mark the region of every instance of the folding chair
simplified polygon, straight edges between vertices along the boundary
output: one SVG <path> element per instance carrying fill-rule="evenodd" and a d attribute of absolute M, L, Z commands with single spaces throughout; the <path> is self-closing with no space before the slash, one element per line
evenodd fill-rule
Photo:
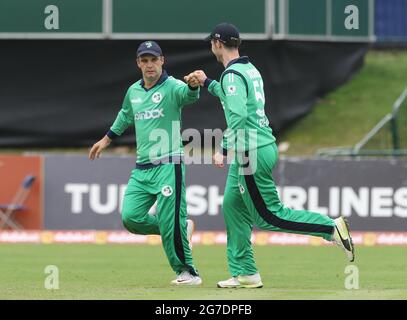
<path fill-rule="evenodd" d="M 31 175 L 27 175 L 24 179 L 21 185 L 13 199 L 10 203 L 4 204 L 0 204 L 0 229 L 6 226 L 8 226 L 13 229 L 20 229 L 22 228 L 17 222 L 13 221 L 12 216 L 15 212 L 23 210 L 27 208 L 23 206 L 23 204 L 27 197 L 29 193 L 35 179 L 35 176 Z"/>

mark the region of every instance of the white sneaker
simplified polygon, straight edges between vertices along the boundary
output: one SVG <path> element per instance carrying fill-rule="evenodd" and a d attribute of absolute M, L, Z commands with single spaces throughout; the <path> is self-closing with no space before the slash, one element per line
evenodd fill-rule
<path fill-rule="evenodd" d="M 187 237 L 189 242 L 189 246 L 192 252 L 193 243 L 192 245 L 192 236 L 195 228 L 195 224 L 192 220 L 188 219 L 187 222 Z"/>
<path fill-rule="evenodd" d="M 342 248 L 346 254 L 346 255 L 350 262 L 353 262 L 355 258 L 353 241 L 350 235 L 348 222 L 345 218 L 341 217 L 338 218 L 334 220 L 335 224 L 335 230 L 333 235 L 333 239 L 332 241 L 334 242 Z"/>
<path fill-rule="evenodd" d="M 171 283 L 177 285 L 198 285 L 202 284 L 202 280 L 199 276 L 195 276 L 191 274 L 187 271 L 183 271 L 178 275 L 176 279 L 172 280 Z"/>
<path fill-rule="evenodd" d="M 218 282 L 217 285 L 218 288 L 259 288 L 263 287 L 263 284 L 259 273 L 257 273 L 253 275 L 240 275 L 236 277 L 233 277 L 227 280 Z"/>

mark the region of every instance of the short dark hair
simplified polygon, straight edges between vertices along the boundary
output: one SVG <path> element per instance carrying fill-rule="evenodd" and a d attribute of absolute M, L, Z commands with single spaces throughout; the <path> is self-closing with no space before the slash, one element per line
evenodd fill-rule
<path fill-rule="evenodd" d="M 225 42 L 223 42 L 226 48 L 233 49 L 238 49 L 242 42 L 243 41 L 239 38 L 233 38 L 232 36 L 232 38 Z"/>

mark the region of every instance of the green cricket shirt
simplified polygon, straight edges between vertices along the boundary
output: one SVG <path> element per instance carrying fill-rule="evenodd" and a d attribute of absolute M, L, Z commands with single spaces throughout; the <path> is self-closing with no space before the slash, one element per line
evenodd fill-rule
<path fill-rule="evenodd" d="M 130 86 L 125 96 L 122 107 L 117 116 L 107 135 L 111 138 L 119 136 L 131 125 L 135 125 L 135 130 L 137 149 L 137 163 L 141 164 L 150 163 L 171 156 L 183 156 L 183 147 L 181 135 L 181 111 L 183 106 L 195 102 L 199 99 L 199 88 L 193 89 L 183 82 L 170 76 L 169 77 L 164 69 L 161 77 L 153 87 L 149 89 L 145 89 L 143 78 Z"/>
<path fill-rule="evenodd" d="M 253 150 L 272 143 L 276 140 L 269 125 L 269 121 L 265 113 L 265 97 L 263 87 L 263 81 L 260 73 L 252 63 L 250 63 L 248 57 L 244 56 L 233 60 L 228 64 L 219 81 L 208 79 L 204 82 L 211 94 L 220 98 L 224 110 L 227 126 L 221 145 L 225 154 L 228 150 L 232 148 L 239 152 Z"/>

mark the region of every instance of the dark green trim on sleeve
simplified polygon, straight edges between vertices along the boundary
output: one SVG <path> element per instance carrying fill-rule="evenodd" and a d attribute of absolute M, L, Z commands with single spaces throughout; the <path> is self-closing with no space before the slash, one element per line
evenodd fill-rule
<path fill-rule="evenodd" d="M 207 88 L 208 88 L 210 84 L 213 80 L 209 78 L 206 78 L 204 82 L 204 87 Z"/>
<path fill-rule="evenodd" d="M 118 135 L 114 132 L 111 130 L 109 130 L 106 134 L 109 138 L 113 140 L 114 139 L 120 136 Z"/>
<path fill-rule="evenodd" d="M 221 147 L 221 152 L 223 156 L 227 156 L 228 154 L 228 149 L 227 149 L 223 147 Z"/>

